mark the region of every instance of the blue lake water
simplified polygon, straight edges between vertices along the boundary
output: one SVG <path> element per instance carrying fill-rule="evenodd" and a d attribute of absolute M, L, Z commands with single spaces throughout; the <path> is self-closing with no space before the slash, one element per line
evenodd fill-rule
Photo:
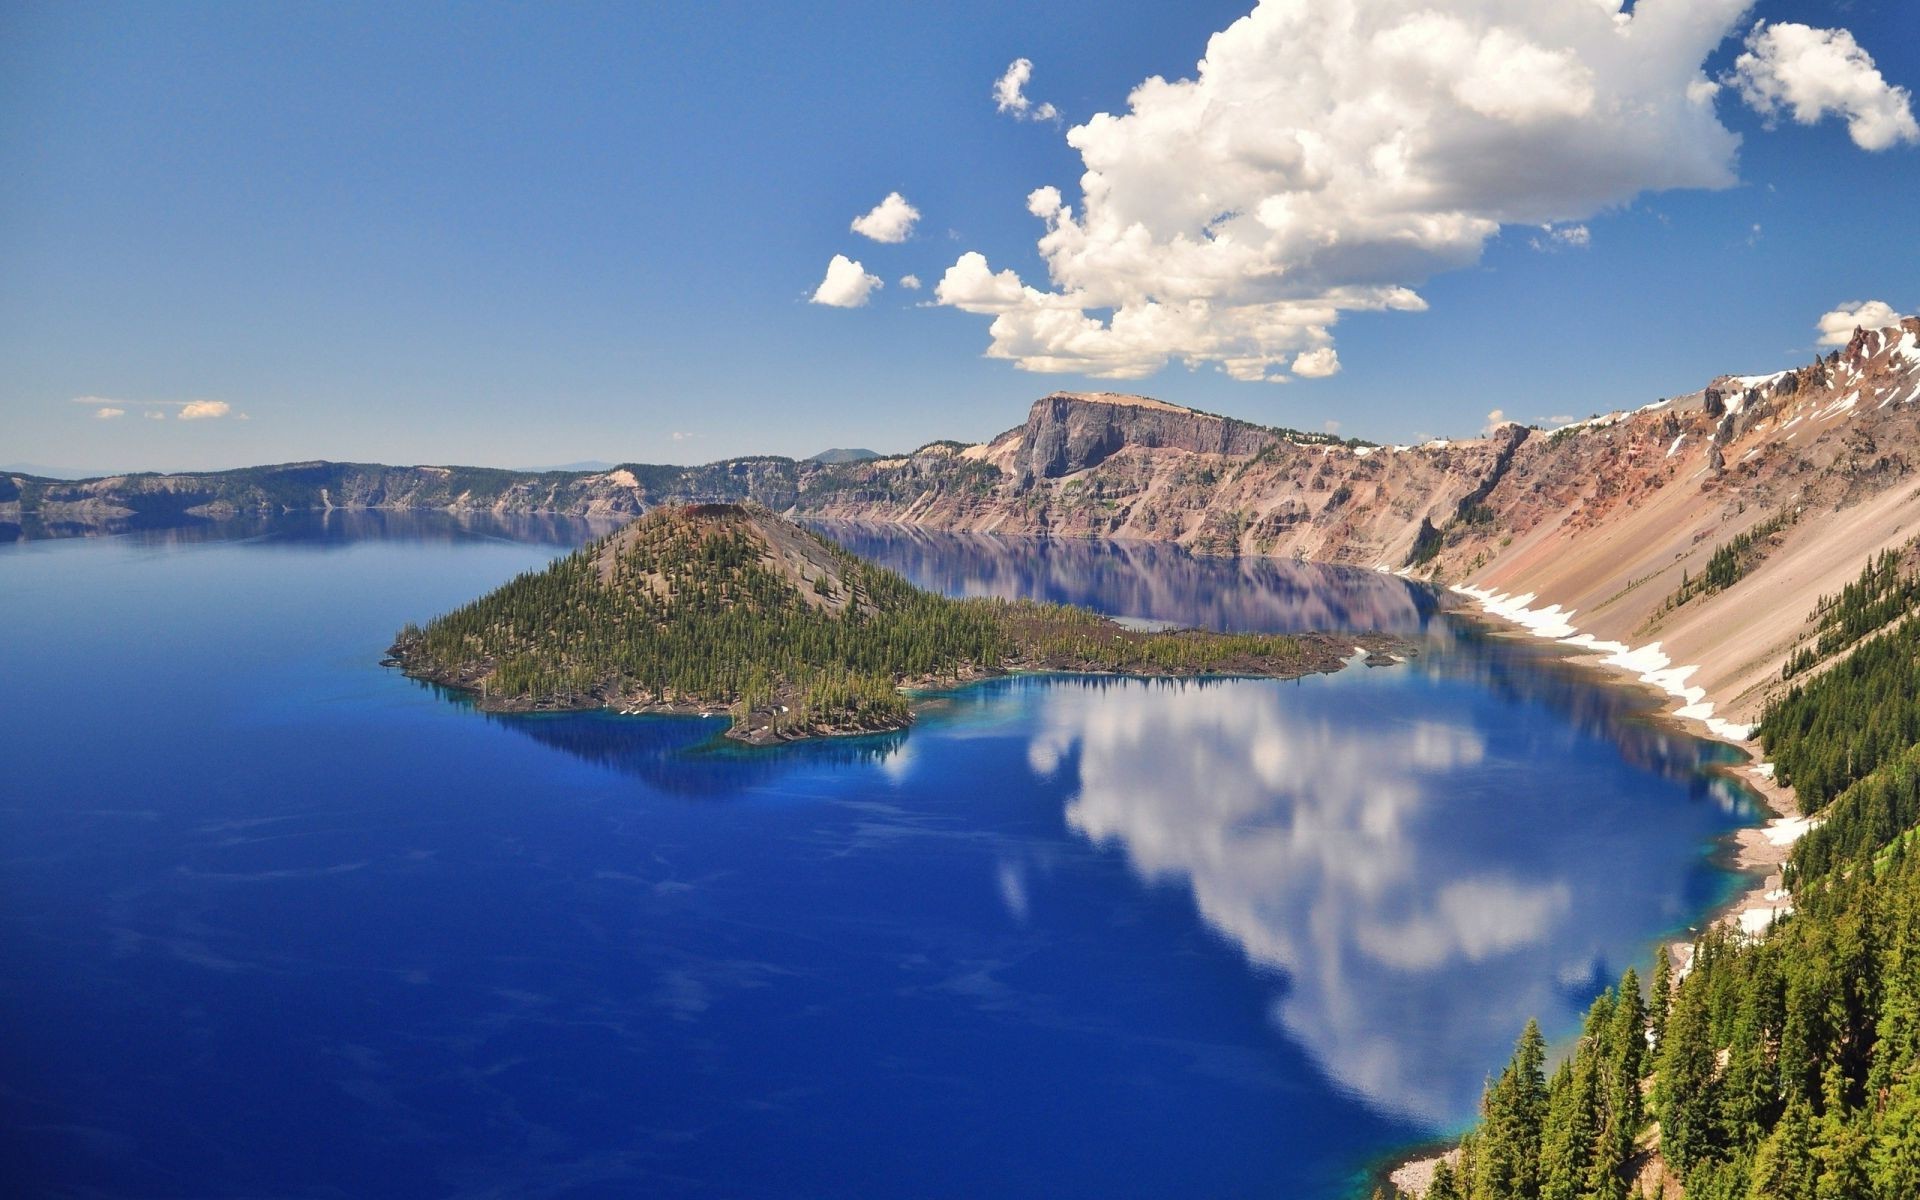
<path fill-rule="evenodd" d="M 1735 881 L 1712 861 L 1718 837 L 1749 816 L 1740 795 L 1706 769 L 1725 752 L 1643 720 L 1638 701 L 1517 644 L 1474 635 L 1394 578 L 1285 564 L 1204 561 L 1162 548 L 835 531 L 931 587 L 1076 600 L 1125 615 L 1228 628 L 1388 627 L 1427 639 L 1414 662 L 1286 683 L 1012 678 L 950 694 L 906 734 L 758 751 L 716 745 L 717 721 L 484 716 L 376 665 L 396 627 L 460 603 L 597 531 L 580 522 L 335 515 L 0 546 L 0 958 L 0 1176 L 14 1195 L 105 1197 L 1346 1197 L 1382 1156 L 1469 1120 L 1480 1085 L 1530 1014 L 1564 1038 L 1595 988 L 1723 897 Z"/>

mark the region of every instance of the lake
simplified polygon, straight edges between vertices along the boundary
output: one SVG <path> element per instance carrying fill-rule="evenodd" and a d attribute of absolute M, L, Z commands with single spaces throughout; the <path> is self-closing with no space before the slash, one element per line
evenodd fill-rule
<path fill-rule="evenodd" d="M 454 606 L 604 530 L 582 522 L 393 514 L 320 514 L 0 546 L 0 672 L 10 703 L 0 734 L 1 1173 L 17 1195 L 102 1197 L 1347 1197 L 1395 1150 L 1461 1127 L 1528 1015 L 1564 1040 L 1595 990 L 1726 897 L 1741 881 L 1717 863 L 1721 837 L 1755 815 L 1741 792 L 1710 770 L 1732 753 L 1649 721 L 1643 701 L 1518 642 L 1480 634 L 1395 577 L 1280 562 L 1200 560 L 1168 547 L 1029 541 L 837 527 L 846 544 L 942 591 L 1071 600 L 1132 618 L 1232 629 L 1383 628 L 1422 639 L 1413 661 L 1294 681 L 1161 682 L 1019 676 L 936 696 L 909 732 L 756 751 L 719 744 L 712 719 L 485 715 L 377 665 L 396 628 Z"/>

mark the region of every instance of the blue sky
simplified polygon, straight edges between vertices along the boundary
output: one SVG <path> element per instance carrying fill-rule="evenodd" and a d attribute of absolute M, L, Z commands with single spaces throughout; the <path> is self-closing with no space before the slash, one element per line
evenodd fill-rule
<path fill-rule="evenodd" d="M 1843 110 L 1802 125 L 1785 109 L 1770 123 L 1729 84 L 1701 104 L 1739 142 L 1729 186 L 1639 190 L 1653 163 L 1709 153 L 1697 127 L 1648 141 L 1615 125 L 1580 147 L 1581 117 L 1555 138 L 1595 171 L 1542 202 L 1540 142 L 1497 143 L 1462 125 L 1440 169 L 1474 215 L 1528 214 L 1406 262 L 1329 266 L 1325 288 L 1407 287 L 1425 311 L 1340 310 L 1336 322 L 1255 336 L 1260 371 L 1291 382 L 1241 382 L 1187 340 L 1227 328 L 1225 310 L 1139 352 L 1169 360 L 1140 378 L 1092 378 L 1105 358 L 1045 374 L 994 357 L 983 291 L 936 285 L 970 251 L 1033 291 L 1013 317 L 1108 320 L 1129 288 L 1182 300 L 1164 254 L 1123 269 L 1096 253 L 1073 283 L 1052 278 L 1028 194 L 1048 184 L 1084 219 L 1083 159 L 1067 132 L 1098 112 L 1127 113 L 1130 91 L 1147 77 L 1191 78 L 1213 35 L 1249 11 L 1241 4 L 1055 4 L 487 6 L 9 4 L 0 15 L 0 461 L 105 469 L 214 467 L 308 458 L 536 465 L 580 460 L 703 461 L 752 451 L 803 455 L 834 444 L 902 449 L 936 437 L 984 438 L 1019 421 L 1033 398 L 1060 387 L 1131 390 L 1259 421 L 1388 440 L 1478 432 L 1492 409 L 1529 422 L 1645 402 L 1727 371 L 1765 371 L 1807 359 L 1820 315 L 1849 300 L 1920 309 L 1920 248 L 1908 216 L 1920 189 L 1920 147 L 1903 137 L 1863 150 Z M 1906 0 L 1754 4 L 1696 66 L 1715 81 L 1732 71 L 1755 21 L 1849 30 L 1890 85 L 1920 88 L 1920 11 Z M 1108 146 L 1127 166 L 1111 207 L 1176 223 L 1166 190 L 1194 189 L 1247 213 L 1261 194 L 1207 177 L 1235 166 L 1236 148 L 1155 174 L 1156 141 L 1121 124 Z M 1336 102 L 1270 46 L 1209 74 L 1261 129 Z M 836 253 L 886 282 L 859 308 L 808 303 Z M 1528 105 L 1569 72 L 1590 75 L 1580 44 L 1537 29 L 1543 75 L 1519 80 Z M 921 214 L 905 242 L 874 242 L 848 224 L 896 190 Z M 993 83 L 1020 56 L 1034 64 L 1026 94 L 1061 111 L 1050 123 L 995 110 Z M 1518 0 L 1436 1 L 1474 38 L 1514 18 Z M 1475 84 L 1479 117 L 1544 120 Z M 1329 378 L 1303 378 L 1296 353 L 1324 344 L 1341 368 Z M 1377 211 L 1314 218 L 1345 238 Z M 1422 26 L 1414 49 L 1435 73 L 1440 36 Z M 1740 9 L 1734 0 L 1659 0 L 1668 9 Z M 1294 28 L 1281 49 L 1301 53 L 1312 31 Z M 1562 239 L 1538 229 L 1547 202 Z"/>

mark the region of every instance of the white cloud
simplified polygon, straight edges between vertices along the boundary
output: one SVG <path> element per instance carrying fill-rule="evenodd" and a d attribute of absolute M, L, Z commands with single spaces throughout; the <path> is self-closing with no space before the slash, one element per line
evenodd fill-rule
<path fill-rule="evenodd" d="M 1829 115 L 1845 117 L 1852 140 L 1863 149 L 1879 152 L 1899 143 L 1920 141 L 1920 124 L 1916 124 L 1908 89 L 1890 85 L 1847 29 L 1819 29 L 1786 22 L 1773 24 L 1757 23 L 1746 38 L 1745 50 L 1726 79 L 1757 112 L 1770 117 L 1784 110 L 1799 124 L 1812 124 Z"/>
<path fill-rule="evenodd" d="M 221 418 L 227 416 L 231 410 L 230 405 L 223 400 L 192 400 L 182 405 L 178 414 L 178 419 L 185 421 Z"/>
<path fill-rule="evenodd" d="M 914 274 L 902 275 L 898 282 L 899 286 L 907 290 L 921 290 L 922 282 L 918 276 Z"/>
<path fill-rule="evenodd" d="M 1014 116 L 1018 120 L 1051 121 L 1059 118 L 1058 110 L 1050 103 L 1034 103 L 1025 93 L 1025 88 L 1031 77 L 1033 67 L 1031 61 L 1023 57 L 1014 60 L 994 84 L 993 93 L 997 112 Z"/>
<path fill-rule="evenodd" d="M 851 230 L 875 241 L 890 244 L 903 242 L 908 238 L 921 214 L 900 192 L 890 193 L 870 211 L 852 221 Z"/>
<path fill-rule="evenodd" d="M 1486 423 L 1483 433 L 1490 435 L 1507 422 L 1506 414 L 1503 409 L 1497 408 L 1492 410 L 1487 414 Z"/>
<path fill-rule="evenodd" d="M 1531 246 L 1534 250 L 1546 252 L 1568 248 L 1585 249 L 1591 245 L 1591 231 L 1585 224 L 1557 225 L 1542 225 L 1542 236 L 1531 239 Z"/>
<path fill-rule="evenodd" d="M 94 408 L 94 419 L 113 419 L 123 416 L 132 408 L 139 408 L 143 417 L 150 420 L 166 420 L 171 409 L 180 420 L 197 420 L 224 417 L 231 413 L 231 406 L 225 401 L 204 399 L 191 401 L 134 399 L 126 400 L 87 395 L 72 397 L 72 403 Z M 246 413 L 234 414 L 234 419 L 243 420 L 249 419 Z"/>
<path fill-rule="evenodd" d="M 1580 247 L 1590 238 L 1582 221 L 1648 191 L 1732 186 L 1738 140 L 1714 115 L 1718 88 L 1702 69 L 1707 57 L 1740 28 L 1750 0 L 1643 0 L 1625 12 L 1620 1 L 1455 0 L 1439 12 L 1428 0 L 1266 0 L 1212 39 L 1191 79 L 1148 78 L 1131 92 L 1125 113 L 1096 115 L 1065 134 L 1084 162 L 1077 205 L 1052 186 L 1031 192 L 1027 208 L 1046 225 L 1037 245 L 1050 278 L 1043 289 L 969 251 L 947 271 L 936 292 L 939 302 L 992 317 L 988 354 L 1028 370 L 1138 379 L 1174 362 L 1218 365 L 1237 379 L 1280 379 L 1293 362 L 1330 363 L 1333 327 L 1345 312 L 1424 309 L 1414 289 L 1435 274 L 1473 264 L 1503 225 L 1550 226 L 1543 247 Z M 1020 116 L 1031 64 L 1017 60 L 994 90 L 1002 109 Z"/>
<path fill-rule="evenodd" d="M 1293 359 L 1292 369 L 1295 374 L 1308 378 L 1326 378 L 1338 373 L 1340 365 L 1336 351 L 1330 346 L 1326 346 L 1302 352 Z"/>
<path fill-rule="evenodd" d="M 682 431 L 674 431 L 670 433 L 671 440 L 678 442 L 686 441 L 695 439 L 702 436 L 696 432 Z"/>
<path fill-rule="evenodd" d="M 1905 318 L 1882 300 L 1846 302 L 1820 317 L 1816 325 L 1822 334 L 1818 344 L 1828 346 L 1843 346 L 1849 342 L 1855 329 L 1881 329 L 1898 323 Z"/>
<path fill-rule="evenodd" d="M 830 262 L 825 277 L 810 298 L 811 303 L 847 308 L 865 306 L 873 289 L 885 286 L 880 278 L 866 272 L 862 264 L 837 253 Z"/>

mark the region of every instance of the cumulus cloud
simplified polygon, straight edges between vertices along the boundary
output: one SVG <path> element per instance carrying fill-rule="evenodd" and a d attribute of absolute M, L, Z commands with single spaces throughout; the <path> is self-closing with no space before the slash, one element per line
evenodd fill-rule
<path fill-rule="evenodd" d="M 851 230 L 875 241 L 890 244 L 904 242 L 911 234 L 914 226 L 921 214 L 899 191 L 890 193 L 869 212 L 854 219 L 851 224 Z"/>
<path fill-rule="evenodd" d="M 862 264 L 837 253 L 831 260 L 824 278 L 810 298 L 811 303 L 847 308 L 866 306 L 872 290 L 885 286 L 880 278 L 867 272 Z"/>
<path fill-rule="evenodd" d="M 1330 345 L 1302 352 L 1293 359 L 1292 369 L 1295 374 L 1308 378 L 1326 378 L 1338 373 L 1340 365 L 1336 351 Z"/>
<path fill-rule="evenodd" d="M 994 84 L 993 93 L 997 112 L 1014 116 L 1017 120 L 1052 121 L 1059 117 L 1058 110 L 1049 102 L 1034 103 L 1024 92 L 1034 67 L 1030 60 L 1023 57 L 1014 60 Z"/>
<path fill-rule="evenodd" d="M 187 402 L 180 407 L 177 418 L 184 421 L 215 419 L 227 416 L 231 410 L 230 406 L 226 401 L 201 399 Z"/>
<path fill-rule="evenodd" d="M 162 411 L 150 409 L 142 413 L 145 418 L 151 420 L 166 420 L 166 414 Z"/>
<path fill-rule="evenodd" d="M 1920 124 L 1916 124 L 1908 89 L 1890 85 L 1847 29 L 1816 29 L 1799 23 L 1761 23 L 1754 25 L 1727 81 L 1758 112 L 1771 118 L 1784 110 L 1799 124 L 1810 125 L 1829 115 L 1843 117 L 1854 144 L 1872 152 L 1888 149 L 1898 143 L 1920 141 Z"/>
<path fill-rule="evenodd" d="M 126 411 L 124 408 L 110 405 L 101 405 L 95 409 L 93 415 L 95 419 L 106 420 L 118 418 L 124 416 Z"/>
<path fill-rule="evenodd" d="M 1137 379 L 1175 361 L 1219 368 L 1238 380 L 1276 379 L 1332 366 L 1332 327 L 1349 311 L 1422 311 L 1415 288 L 1436 273 L 1471 265 L 1505 224 L 1549 227 L 1545 247 L 1585 245 L 1585 219 L 1651 190 L 1732 186 L 1738 140 L 1714 114 L 1718 86 L 1702 70 L 1707 57 L 1741 26 L 1749 0 L 1644 0 L 1627 12 L 1620 1 L 1457 0 L 1440 12 L 1426 0 L 1268 0 L 1212 38 L 1191 79 L 1142 81 L 1120 114 L 1098 114 L 1065 135 L 1084 163 L 1077 205 L 1054 186 L 1033 191 L 1027 209 L 1046 227 L 1037 244 L 1050 280 L 1040 288 L 968 251 L 939 280 L 938 302 L 991 317 L 989 354 L 1027 370 Z M 1002 110 L 1022 115 L 1030 64 L 1017 60 L 994 90 Z"/>
<path fill-rule="evenodd" d="M 899 286 L 907 290 L 919 290 L 922 286 L 922 282 L 917 275 L 913 274 L 902 275 L 898 282 Z"/>
<path fill-rule="evenodd" d="M 1883 301 L 1848 301 L 1820 317 L 1816 325 L 1821 333 L 1818 344 L 1826 346 L 1843 346 L 1848 343 L 1856 329 L 1880 329 L 1899 323 L 1905 317 Z"/>

